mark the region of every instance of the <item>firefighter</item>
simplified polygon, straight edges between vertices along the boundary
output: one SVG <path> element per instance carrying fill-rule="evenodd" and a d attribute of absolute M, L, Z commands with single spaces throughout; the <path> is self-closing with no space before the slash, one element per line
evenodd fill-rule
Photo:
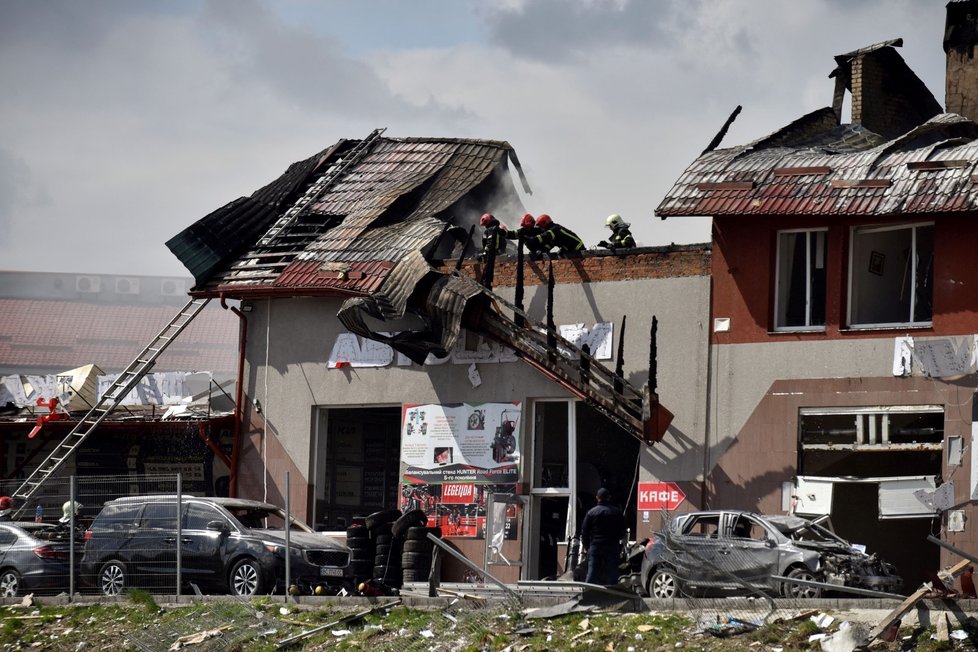
<path fill-rule="evenodd" d="M 7 495 L 0 497 L 0 520 L 7 521 L 12 520 L 12 516 L 14 505 L 14 501 Z"/>
<path fill-rule="evenodd" d="M 572 231 L 554 222 L 548 214 L 541 214 L 536 219 L 536 227 L 541 229 L 541 233 L 534 238 L 535 243 L 539 245 L 544 253 L 549 253 L 553 247 L 557 247 L 557 253 L 563 255 L 578 254 L 584 250 L 585 246 L 581 238 Z"/>
<path fill-rule="evenodd" d="M 522 238 L 531 259 L 539 259 L 545 251 L 543 247 L 535 238 L 543 232 L 536 226 L 534 218 L 530 213 L 526 213 L 521 219 L 519 229 L 507 231 L 506 235 L 507 239 L 518 240 Z"/>
<path fill-rule="evenodd" d="M 634 248 L 636 244 L 635 240 L 629 230 L 630 224 L 624 222 L 621 216 L 617 213 L 609 216 L 606 220 L 606 226 L 613 232 L 609 240 L 603 240 L 598 243 L 598 247 L 603 247 L 614 251 L 618 249 Z"/>
<path fill-rule="evenodd" d="M 484 228 L 482 244 L 482 249 L 479 256 L 481 258 L 487 258 L 492 251 L 495 255 L 500 255 L 504 253 L 506 248 L 507 229 L 491 213 L 484 213 L 480 219 L 480 225 Z"/>

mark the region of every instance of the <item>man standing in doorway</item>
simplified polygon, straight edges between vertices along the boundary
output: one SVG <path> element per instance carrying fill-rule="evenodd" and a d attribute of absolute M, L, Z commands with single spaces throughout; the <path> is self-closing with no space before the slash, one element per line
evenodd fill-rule
<path fill-rule="evenodd" d="M 585 582 L 609 586 L 617 583 L 621 541 L 625 533 L 624 516 L 619 508 L 610 504 L 611 495 L 607 488 L 602 487 L 596 493 L 597 505 L 587 512 L 582 525 L 581 534 L 581 541 L 587 552 L 588 568 Z"/>

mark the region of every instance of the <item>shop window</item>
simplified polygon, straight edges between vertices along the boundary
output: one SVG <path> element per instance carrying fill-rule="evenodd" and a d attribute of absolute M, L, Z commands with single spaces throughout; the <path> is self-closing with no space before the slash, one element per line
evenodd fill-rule
<path fill-rule="evenodd" d="M 805 231 L 784 231 L 778 233 L 775 311 L 775 330 L 793 330 L 823 328 L 825 324 L 826 282 L 826 230 L 809 230 Z"/>
<path fill-rule="evenodd" d="M 858 227 L 852 229 L 849 280 L 849 325 L 853 327 L 908 326 L 928 326 L 932 321 L 933 236 L 934 224 Z"/>
<path fill-rule="evenodd" d="M 803 409 L 799 416 L 801 445 L 807 449 L 830 448 L 838 446 L 890 449 L 903 447 L 940 449 L 943 445 L 944 431 L 944 417 L 943 408 L 939 406 L 895 406 L 887 408 L 853 409 L 849 408 Z"/>

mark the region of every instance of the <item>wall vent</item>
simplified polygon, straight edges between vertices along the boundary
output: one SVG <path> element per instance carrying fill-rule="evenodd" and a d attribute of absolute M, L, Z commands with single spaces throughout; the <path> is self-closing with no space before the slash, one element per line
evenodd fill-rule
<path fill-rule="evenodd" d="M 140 279 L 131 277 L 120 277 L 115 279 L 115 290 L 117 294 L 140 294 Z"/>
<path fill-rule="evenodd" d="M 76 292 L 89 293 L 98 293 L 101 289 L 101 277 L 97 276 L 76 276 L 75 286 Z"/>
<path fill-rule="evenodd" d="M 168 279 L 162 282 L 161 287 L 161 295 L 166 296 L 184 296 L 186 292 L 184 281 Z"/>

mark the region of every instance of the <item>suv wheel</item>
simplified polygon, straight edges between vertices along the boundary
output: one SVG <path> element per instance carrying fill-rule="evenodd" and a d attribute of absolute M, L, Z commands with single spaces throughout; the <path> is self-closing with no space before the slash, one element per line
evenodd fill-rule
<path fill-rule="evenodd" d="M 10 569 L 5 569 L 0 575 L 0 597 L 13 597 L 17 596 L 20 588 L 20 575 L 16 570 Z"/>
<path fill-rule="evenodd" d="M 263 585 L 261 570 L 257 562 L 252 559 L 244 559 L 237 562 L 233 567 L 230 573 L 230 581 L 229 583 L 232 595 L 249 597 L 262 593 Z"/>
<path fill-rule="evenodd" d="M 661 568 L 656 570 L 649 582 L 648 591 L 652 598 L 667 599 L 675 598 L 679 592 L 679 582 L 674 573 L 668 569 Z"/>
<path fill-rule="evenodd" d="M 808 586 L 786 582 L 782 584 L 782 596 L 792 598 L 817 598 L 821 597 L 822 592 L 819 587 Z M 810 581 L 818 581 L 813 573 L 806 568 L 794 568 L 785 576 L 789 578 Z"/>
<path fill-rule="evenodd" d="M 108 597 L 115 597 L 121 595 L 124 591 L 126 583 L 126 567 L 121 561 L 113 560 L 104 564 L 99 573 L 99 584 L 102 594 Z"/>

